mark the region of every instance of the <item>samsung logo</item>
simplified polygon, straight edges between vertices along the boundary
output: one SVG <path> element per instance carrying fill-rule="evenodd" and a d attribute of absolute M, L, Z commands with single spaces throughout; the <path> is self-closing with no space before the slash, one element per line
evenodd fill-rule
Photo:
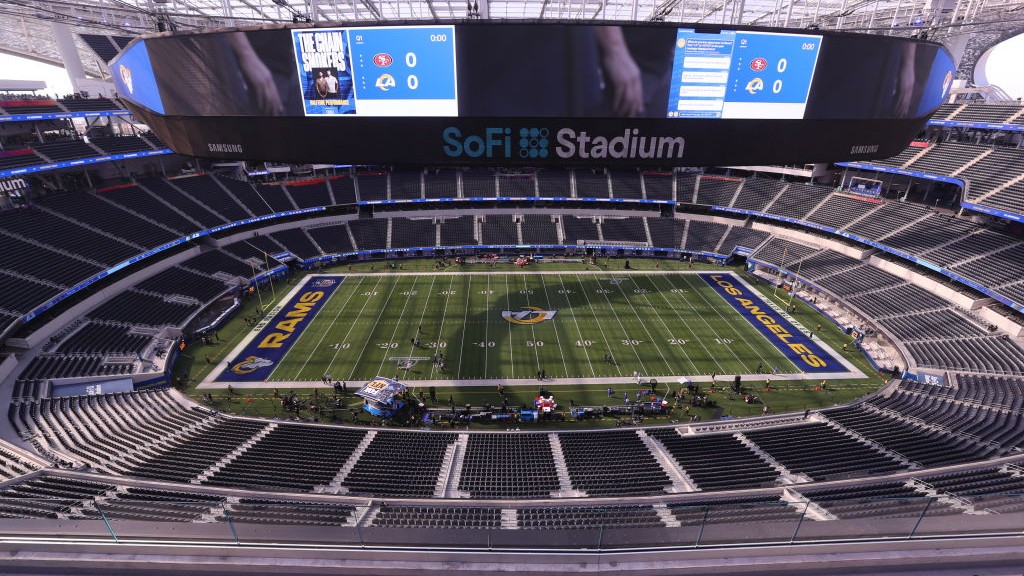
<path fill-rule="evenodd" d="M 856 145 L 851 147 L 850 154 L 864 154 L 877 153 L 879 149 L 879 145 L 874 144 L 872 145 Z"/>
<path fill-rule="evenodd" d="M 215 153 L 230 153 L 243 154 L 243 146 L 240 144 L 216 143 L 208 143 L 208 151 Z"/>

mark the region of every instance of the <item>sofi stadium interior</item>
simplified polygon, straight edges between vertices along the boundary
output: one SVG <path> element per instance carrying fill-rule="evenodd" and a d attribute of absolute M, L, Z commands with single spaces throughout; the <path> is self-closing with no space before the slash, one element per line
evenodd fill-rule
<path fill-rule="evenodd" d="M 76 92 L 55 95 L 41 82 L 0 74 L 0 398 L 9 407 L 0 429 L 0 570 L 10 574 L 481 574 L 489 572 L 667 574 L 1019 574 L 1024 558 L 1024 108 L 1014 87 L 996 85 L 995 51 L 1024 32 L 1024 8 L 1016 0 L 841 0 L 377 2 L 207 0 L 28 2 L 0 7 L 0 51 L 65 67 Z"/>

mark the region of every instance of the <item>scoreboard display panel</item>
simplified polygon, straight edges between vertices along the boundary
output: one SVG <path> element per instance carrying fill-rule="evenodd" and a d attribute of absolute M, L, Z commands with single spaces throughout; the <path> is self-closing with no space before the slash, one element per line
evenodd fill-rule
<path fill-rule="evenodd" d="M 822 36 L 775 33 L 724 31 L 716 33 L 702 33 L 691 29 L 683 28 L 678 30 L 673 64 L 671 96 L 667 115 L 671 118 L 803 118 L 809 92 L 822 40 Z"/>
<path fill-rule="evenodd" d="M 951 55 L 939 44 L 906 38 L 833 32 L 657 23 L 477 22 L 357 26 L 295 26 L 163 34 L 136 39 L 110 63 L 119 96 L 175 150 L 196 156 L 327 163 L 556 164 L 737 165 L 863 160 L 893 155 L 904 147 L 948 94 L 955 68 Z M 772 145 L 763 145 L 758 138 L 771 133 Z M 545 133 L 546 139 L 521 136 Z"/>
<path fill-rule="evenodd" d="M 378 27 L 293 30 L 292 35 L 304 115 L 427 116 L 458 116 L 458 107 L 454 43 L 455 31 L 453 26 L 425 26 L 421 27 Z"/>

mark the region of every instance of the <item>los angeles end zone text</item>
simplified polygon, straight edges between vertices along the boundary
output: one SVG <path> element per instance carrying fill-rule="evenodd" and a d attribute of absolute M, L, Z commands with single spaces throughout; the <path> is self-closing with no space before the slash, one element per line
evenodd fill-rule
<path fill-rule="evenodd" d="M 731 275 L 700 275 L 707 282 L 734 307 L 737 311 L 747 319 L 804 372 L 830 372 L 838 367 L 838 363 L 823 349 L 809 337 L 798 330 L 768 307 L 761 299 L 736 282 Z"/>
<path fill-rule="evenodd" d="M 367 380 L 397 370 L 401 380 L 470 380 L 486 378 L 534 378 L 542 368 L 549 377 L 630 377 L 635 371 L 650 377 L 708 374 L 752 374 L 759 368 L 784 374 L 821 373 L 859 375 L 813 339 L 802 333 L 735 276 L 728 274 L 598 275 L 578 274 L 550 275 L 453 275 L 370 276 L 312 277 L 292 294 L 273 317 L 257 327 L 246 342 L 230 353 L 227 365 L 214 375 L 220 382 L 315 381 L 330 372 L 336 380 Z"/>

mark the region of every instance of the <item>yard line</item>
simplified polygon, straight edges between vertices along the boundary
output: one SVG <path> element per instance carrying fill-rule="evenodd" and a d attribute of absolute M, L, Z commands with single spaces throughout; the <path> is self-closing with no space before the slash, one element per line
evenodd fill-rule
<path fill-rule="evenodd" d="M 536 368 L 541 369 L 541 363 L 539 356 L 535 327 L 533 324 L 530 324 L 531 336 L 533 340 L 534 344 L 533 348 L 535 353 Z M 527 302 L 527 307 L 531 306 L 529 295 L 530 290 L 527 284 L 525 275 L 522 276 L 524 284 L 524 289 L 523 294 L 526 298 Z M 510 327 L 511 329 L 511 323 L 509 323 Z"/>
<path fill-rule="evenodd" d="M 739 331 L 736 327 L 734 322 L 729 320 L 720 312 L 718 308 L 711 304 L 705 296 L 702 290 L 698 289 L 694 292 L 721 318 L 731 331 L 751 349 L 766 369 L 770 369 L 771 362 L 763 357 L 759 348 L 751 344 Z M 771 345 L 771 342 L 752 326 L 751 328 L 760 335 Z M 700 282 L 699 286 L 702 288 L 708 285 L 703 280 L 699 280 Z M 684 279 L 684 281 L 689 287 L 693 288 L 693 286 L 688 280 Z M 798 371 L 799 369 L 796 365 L 790 362 Z M 747 322 L 747 319 L 740 317 L 742 321 Z M 739 316 L 734 310 L 733 313 Z"/>
<path fill-rule="evenodd" d="M 415 338 L 419 339 L 419 329 L 422 325 L 423 319 L 431 297 L 434 284 L 436 277 L 435 275 L 431 275 L 431 284 L 427 291 L 427 298 L 421 313 L 417 326 L 417 332 Z M 410 345 L 409 357 L 413 356 L 416 349 L 416 345 Z M 408 371 L 406 371 L 406 378 L 408 375 Z"/>
<path fill-rule="evenodd" d="M 380 310 L 374 324 L 368 332 L 364 340 L 364 344 L 357 358 L 352 364 L 352 368 L 347 379 L 350 380 L 353 378 L 358 363 L 364 356 L 366 348 L 370 341 L 370 337 L 375 329 L 380 320 L 383 311 L 387 309 L 387 305 L 390 301 L 395 289 L 398 284 L 397 278 L 392 285 L 384 305 L 380 307 Z M 349 331 L 350 333 L 355 324 L 355 320 L 350 327 Z M 368 296 L 367 301 L 370 300 Z"/>
<path fill-rule="evenodd" d="M 766 370 L 769 369 L 770 364 L 768 360 L 761 356 L 760 348 L 754 346 L 739 330 L 734 322 L 727 322 L 732 331 L 752 349 L 763 364 Z M 773 342 L 753 326 L 749 324 L 750 321 L 740 315 L 742 320 L 755 332 L 771 345 L 771 349 L 776 350 L 799 372 L 801 368 L 793 362 L 783 353 L 775 347 Z M 704 291 L 698 291 L 698 293 L 705 302 L 709 302 L 704 296 Z M 725 316 L 715 307 L 716 313 L 724 320 Z M 730 312 L 734 314 L 739 315 L 735 310 L 730 307 Z M 708 286 L 701 278 L 700 282 L 702 286 Z M 727 304 L 724 299 L 719 298 L 722 303 Z"/>
<path fill-rule="evenodd" d="M 673 311 L 673 312 L 686 328 L 686 329 L 698 343 L 707 353 L 709 358 L 714 362 L 718 369 L 716 373 L 725 373 L 723 367 L 719 364 L 715 355 L 706 346 L 703 341 L 691 327 L 684 317 L 678 311 L 678 310 L 665 295 L 663 291 L 658 288 L 651 276 L 644 277 L 649 280 L 652 287 L 662 298 L 665 302 L 667 307 Z M 697 374 L 699 371 L 694 362 L 690 360 L 688 354 L 687 358 L 694 367 L 694 374 Z"/>
<path fill-rule="evenodd" d="M 455 275 L 450 275 L 450 283 L 447 292 L 441 318 L 441 321 L 437 337 L 435 339 L 434 355 L 441 354 L 441 338 L 443 331 L 447 308 L 453 288 Z M 433 379 L 433 375 L 436 367 L 436 363 L 434 363 L 431 368 L 428 379 Z M 461 353 L 460 355 L 460 362 L 461 360 Z"/>
<path fill-rule="evenodd" d="M 653 336 L 647 327 L 647 323 L 641 318 L 635 307 L 622 287 L 622 281 L 621 283 L 616 284 L 625 301 L 633 312 L 644 331 L 647 335 L 651 344 L 656 350 L 664 363 L 667 370 L 666 374 L 672 374 L 673 372 L 672 366 L 665 357 L 661 347 L 655 341 Z"/>
<path fill-rule="evenodd" d="M 316 356 L 320 346 L 330 331 L 330 326 L 328 326 L 307 356 L 295 374 L 294 380 L 298 380 L 300 375 L 311 359 Z M 335 315 L 331 323 L 331 327 L 335 323 L 352 299 L 349 297 Z M 295 344 L 295 349 L 298 349 L 298 345 L 309 330 L 302 330 Z M 360 277 L 358 282 L 352 290 L 358 291 L 366 277 Z M 278 368 L 276 366 L 268 377 L 269 381 Z M 335 290 L 331 297 L 332 299 L 340 290 Z M 345 282 L 342 281 L 342 287 Z M 325 302 L 324 306 L 328 305 Z"/>
<path fill-rule="evenodd" d="M 568 309 L 575 325 L 581 342 L 585 339 L 580 328 L 578 320 L 573 310 L 572 303 L 568 296 L 568 290 L 562 280 L 562 276 L 557 276 L 564 292 L 564 297 L 568 306 Z M 592 372 L 592 376 L 596 377 L 597 375 L 585 346 L 580 346 L 584 348 L 584 354 Z M 541 276 L 542 280 L 543 282 L 543 276 Z"/>
<path fill-rule="evenodd" d="M 489 366 L 489 356 L 487 353 L 487 345 L 489 342 L 489 318 L 487 317 L 487 313 L 490 309 L 490 298 L 491 294 L 490 283 L 490 275 L 487 278 L 487 287 L 485 290 L 485 311 L 484 315 L 485 325 L 485 337 L 484 342 L 485 364 L 483 376 L 485 379 L 490 377 L 488 372 Z"/>
<path fill-rule="evenodd" d="M 659 321 L 665 328 L 670 338 L 674 335 L 672 330 L 657 311 L 657 307 L 653 305 L 650 299 L 647 295 L 646 289 L 640 286 L 636 280 L 636 276 L 630 276 L 629 278 L 637 288 L 637 289 L 644 290 L 641 294 L 651 309 L 655 310 L 655 314 Z M 684 357 L 693 369 L 693 374 L 697 374 L 697 368 L 694 362 L 689 357 L 685 350 L 680 347 Z M 661 293 L 655 286 L 654 291 Z M 669 346 L 671 345 L 667 341 L 664 345 Z M 672 372 L 670 364 L 670 375 Z M 664 359 L 664 354 L 662 354 L 662 358 Z M 685 320 L 683 322 L 685 325 Z"/>
<path fill-rule="evenodd" d="M 413 295 L 408 295 L 398 316 L 393 333 L 388 342 L 397 342 L 395 339 L 397 335 L 398 329 L 403 323 L 405 311 L 410 300 L 412 299 Z M 388 357 L 388 352 L 385 351 L 378 369 L 377 374 L 381 374 L 381 371 Z M 415 289 L 416 284 L 419 278 L 415 276 L 413 284 L 408 291 L 411 292 Z"/>
<path fill-rule="evenodd" d="M 508 327 L 509 341 L 509 350 L 511 366 L 512 378 L 515 378 L 514 353 L 514 349 L 512 327 L 512 323 L 506 322 Z M 508 310 L 511 310 L 510 293 L 507 274 L 504 275 L 506 291 L 506 305 Z"/>
<path fill-rule="evenodd" d="M 623 332 L 624 338 L 629 339 L 629 335 L 614 309 L 606 293 L 602 293 L 607 303 L 609 308 Z M 634 353 L 640 366 L 642 372 L 646 373 L 647 371 L 637 351 L 635 346 L 628 346 Z M 577 279 L 580 284 L 586 298 L 588 302 L 588 306 L 593 310 L 592 304 L 587 294 L 584 285 L 577 274 Z M 611 341 L 608 342 L 609 352 L 611 355 L 611 348 L 610 350 Z M 604 333 L 602 328 L 602 337 L 605 338 Z M 598 320 L 599 327 L 601 323 L 600 320 Z M 597 317 L 595 313 L 595 320 Z"/>
<path fill-rule="evenodd" d="M 694 307 L 688 298 L 681 296 L 682 300 L 709 329 L 709 331 L 719 337 L 719 331 L 708 322 L 707 318 Z M 742 367 L 743 362 L 732 348 L 725 344 L 727 350 Z M 678 289 L 677 285 L 671 281 L 671 276 L 665 276 L 666 280 L 672 288 Z M 699 289 L 694 289 L 693 291 L 703 298 Z M 728 319 L 722 318 L 726 324 L 731 324 Z M 704 299 L 709 308 L 713 306 Z M 693 287 L 687 283 L 687 286 L 693 289 Z M 715 358 L 714 353 L 711 358 Z M 717 359 L 714 361 L 717 363 Z"/>
<path fill-rule="evenodd" d="M 552 319 L 552 328 L 555 334 L 559 353 L 563 363 L 564 374 L 567 378 L 569 376 L 569 372 L 565 358 L 566 356 L 561 346 L 560 339 L 557 327 Z M 544 292 L 547 309 L 551 309 L 551 302 L 548 296 L 547 288 L 542 276 L 539 276 Z M 524 287 L 526 284 L 526 280 L 524 275 Z"/>
<path fill-rule="evenodd" d="M 327 368 L 324 373 L 333 373 L 333 364 L 342 349 L 340 345 L 339 347 L 335 352 L 331 359 L 327 364 Z M 342 344 L 346 341 L 355 325 L 354 321 L 350 323 L 349 328 L 342 340 Z M 366 297 L 364 303 L 360 310 L 360 316 L 366 307 L 371 297 Z M 375 290 L 377 289 L 381 281 L 384 277 L 380 276 L 373 288 Z"/>
<path fill-rule="evenodd" d="M 457 376 L 460 380 L 462 376 L 461 370 L 462 359 L 465 354 L 465 336 L 467 331 L 466 326 L 468 315 L 471 291 L 472 276 L 469 276 L 469 282 L 466 288 L 467 296 L 464 308 L 464 315 L 462 335 L 459 357 L 459 364 L 457 370 Z"/>

